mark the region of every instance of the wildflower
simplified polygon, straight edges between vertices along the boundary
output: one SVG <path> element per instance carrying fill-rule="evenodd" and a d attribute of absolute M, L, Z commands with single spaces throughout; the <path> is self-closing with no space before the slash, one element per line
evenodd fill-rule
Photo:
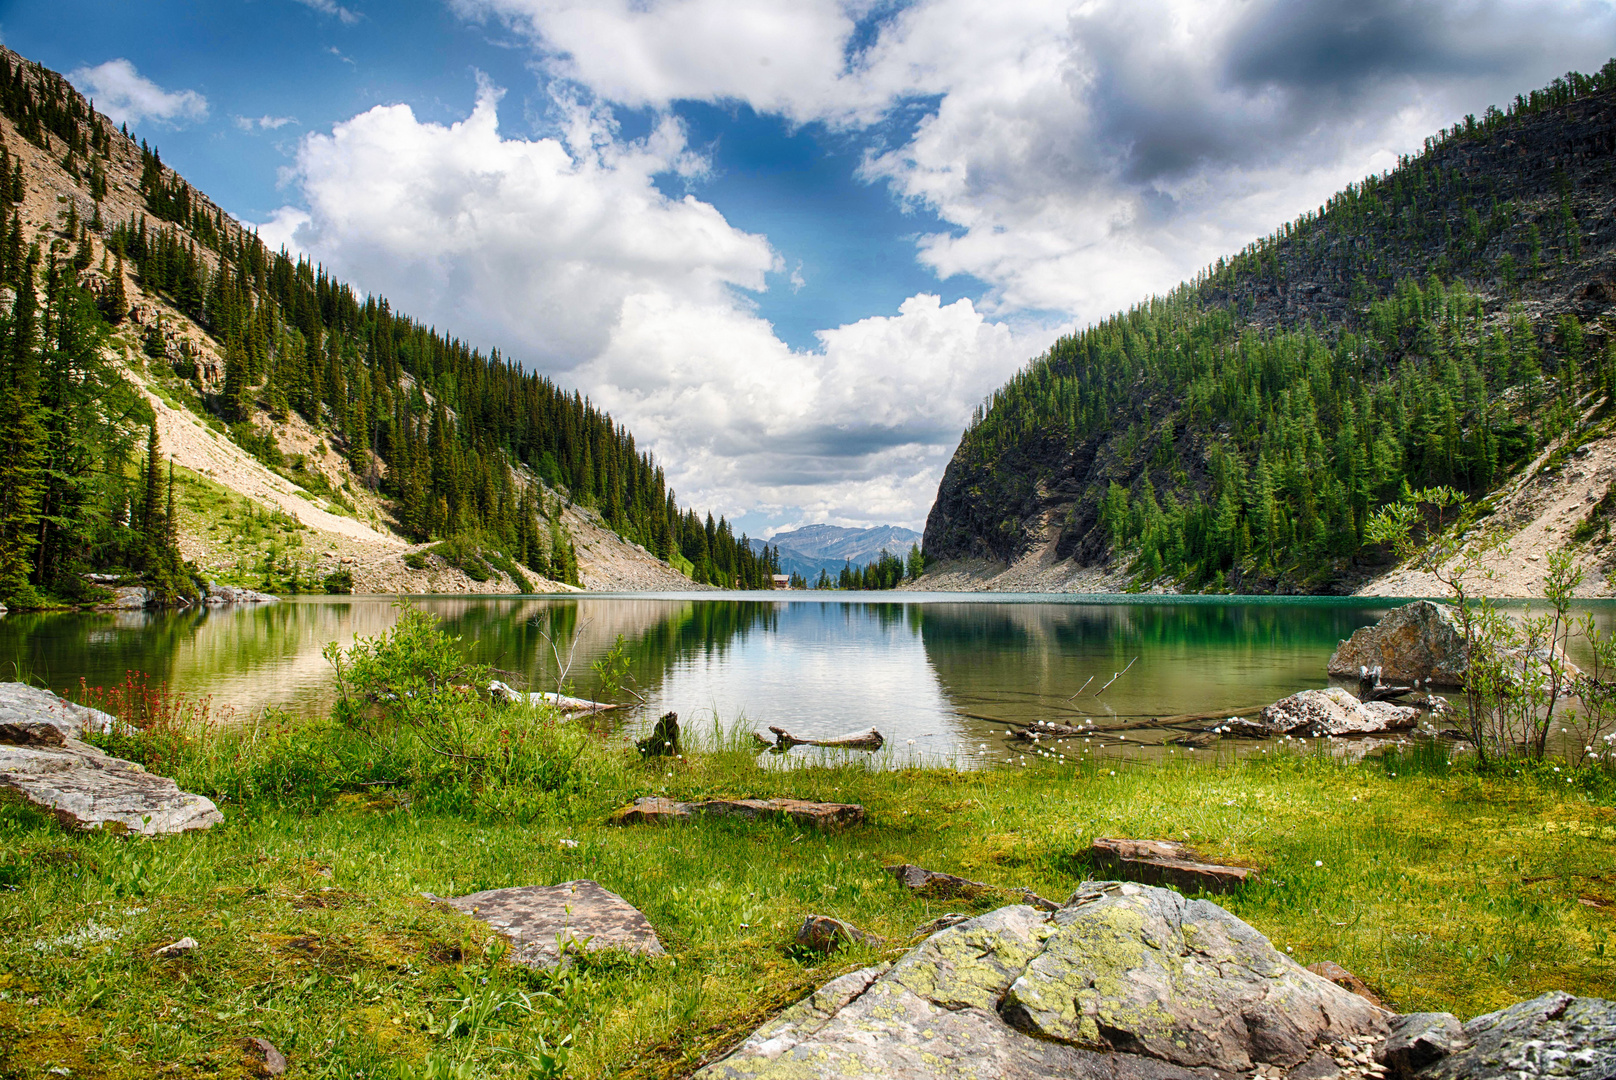
<path fill-rule="evenodd" d="M 1322 868 L 1323 865 L 1322 860 L 1315 860 L 1315 867 Z"/>

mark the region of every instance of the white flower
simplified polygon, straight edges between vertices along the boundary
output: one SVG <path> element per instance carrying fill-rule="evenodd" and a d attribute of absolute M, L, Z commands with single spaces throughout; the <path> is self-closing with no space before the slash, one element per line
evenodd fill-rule
<path fill-rule="evenodd" d="M 1315 867 L 1322 867 L 1323 865 L 1322 860 L 1315 860 Z"/>

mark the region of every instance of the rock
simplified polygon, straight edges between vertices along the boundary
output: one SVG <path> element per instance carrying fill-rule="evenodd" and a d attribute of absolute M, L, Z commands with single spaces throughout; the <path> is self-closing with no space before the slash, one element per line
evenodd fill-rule
<path fill-rule="evenodd" d="M 1418 723 L 1419 709 L 1382 702 L 1361 702 L 1343 688 L 1331 687 L 1302 691 L 1265 708 L 1262 713 L 1263 720 L 1273 732 L 1308 737 L 1376 734 L 1412 728 Z"/>
<path fill-rule="evenodd" d="M 1350 971 L 1331 961 L 1322 961 L 1306 966 L 1308 970 L 1353 993 L 1374 1005 L 1379 1006 L 1383 1003 L 1366 984 Z"/>
<path fill-rule="evenodd" d="M 199 948 L 199 943 L 193 938 L 188 935 L 178 940 L 155 950 L 153 956 L 165 958 L 173 958 L 185 955 Z"/>
<path fill-rule="evenodd" d="M 104 610 L 142 610 L 151 605 L 152 597 L 148 590 L 139 586 L 125 586 L 112 588 L 113 600 L 97 606 Z"/>
<path fill-rule="evenodd" d="M 1206 729 L 1227 738 L 1254 739 L 1268 738 L 1272 733 L 1264 724 L 1241 717 L 1231 717 L 1219 721 Z"/>
<path fill-rule="evenodd" d="M 1389 1038 L 1376 1050 L 1375 1058 L 1396 1078 L 1407 1078 L 1453 1053 L 1470 1048 L 1473 1044 L 1456 1017 L 1447 1013 L 1416 1013 L 1400 1017 L 1394 1022 Z"/>
<path fill-rule="evenodd" d="M 1155 885 L 1167 885 L 1190 892 L 1226 893 L 1257 878 L 1257 872 L 1247 867 L 1229 866 L 1207 862 L 1184 845 L 1173 841 L 1095 838 L 1090 850 L 1091 861 L 1097 870 L 1124 879 Z"/>
<path fill-rule="evenodd" d="M 964 913 L 946 913 L 916 928 L 910 935 L 911 939 L 924 937 L 928 937 L 942 930 L 971 920 L 974 916 Z"/>
<path fill-rule="evenodd" d="M 52 812 L 65 824 L 86 828 L 111 828 L 149 835 L 208 828 L 224 819 L 210 799 L 179 790 L 173 780 L 146 772 L 140 765 L 107 755 L 80 740 L 86 729 L 103 733 L 119 722 L 107 714 L 63 700 L 54 694 L 18 683 L 0 683 L 0 788 L 10 789 L 35 805 Z"/>
<path fill-rule="evenodd" d="M 241 1040 L 238 1044 L 249 1059 L 251 1067 L 258 1076 L 271 1077 L 284 1075 L 288 1068 L 288 1062 L 284 1055 L 269 1041 L 260 1037 L 249 1037 Z"/>
<path fill-rule="evenodd" d="M 484 922 L 513 943 L 512 961 L 535 967 L 554 967 L 564 962 L 564 952 L 580 949 L 589 952 L 612 949 L 653 957 L 667 955 L 645 915 L 616 894 L 588 879 L 565 882 L 554 886 L 528 886 L 485 891 L 440 901 Z"/>
<path fill-rule="evenodd" d="M 1392 610 L 1375 625 L 1356 630 L 1347 641 L 1340 642 L 1327 663 L 1327 672 L 1332 677 L 1358 679 L 1361 669 L 1381 667 L 1383 680 L 1395 683 L 1412 683 L 1416 681 L 1454 689 L 1463 685 L 1468 663 L 1467 646 L 1452 607 L 1423 599 Z"/>
<path fill-rule="evenodd" d="M 641 797 L 629 806 L 621 808 L 611 815 L 609 823 L 621 825 L 649 822 L 664 823 L 687 820 L 700 816 L 738 816 L 753 819 L 781 813 L 799 825 L 823 828 L 837 828 L 862 822 L 865 815 L 864 807 L 857 804 L 822 803 L 783 798 L 761 799 L 713 799 L 691 804 L 658 797 Z"/>
<path fill-rule="evenodd" d="M 1475 1018 L 1464 1025 L 1463 1033 L 1474 1045 L 1452 1051 L 1418 1073 L 1421 1080 L 1517 1080 L 1528 1077 L 1554 1077 L 1569 1080 L 1605 1080 L 1616 1075 L 1616 1001 L 1577 997 L 1557 991 Z"/>
<path fill-rule="evenodd" d="M 1042 911 L 1051 912 L 1058 910 L 1062 904 L 1041 896 L 1030 889 L 1021 888 L 1013 891 L 1019 894 L 1023 902 Z"/>
<path fill-rule="evenodd" d="M 918 895 L 936 899 L 974 899 L 999 891 L 995 887 L 946 873 L 930 871 L 912 864 L 885 865 L 884 870 L 893 874 L 901 885 Z"/>
<path fill-rule="evenodd" d="M 884 939 L 861 930 L 842 920 L 832 917 L 809 914 L 796 932 L 795 940 L 798 944 L 815 952 L 828 954 L 848 944 L 861 943 L 876 945 L 882 944 Z"/>
<path fill-rule="evenodd" d="M 805 1077 L 883 1076 L 905 1080 L 998 1076 L 1010 1080 L 1210 1080 L 1266 1063 L 1290 1069 L 1349 1036 L 1384 1036 L 1390 1015 L 1297 966 L 1249 926 L 1207 900 L 1188 900 L 1168 890 L 1114 883 L 1087 883 L 1053 916 L 1023 905 L 1005 907 L 939 931 L 894 963 L 872 966 L 839 978 L 757 1030 L 731 1054 L 694 1074 L 705 1080 L 769 1080 Z"/>
<path fill-rule="evenodd" d="M 120 722 L 107 713 L 69 701 L 51 692 L 20 682 L 0 683 L 0 743 L 61 746 L 69 739 L 80 739 L 87 733 L 104 734 L 115 729 Z"/>
<path fill-rule="evenodd" d="M 278 597 L 248 589 L 225 585 L 209 584 L 204 601 L 208 606 L 216 606 L 239 603 L 271 603 L 278 602 Z"/>

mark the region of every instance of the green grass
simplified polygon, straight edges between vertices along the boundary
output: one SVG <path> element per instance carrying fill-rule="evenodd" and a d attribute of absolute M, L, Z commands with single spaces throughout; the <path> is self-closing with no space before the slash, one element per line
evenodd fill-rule
<path fill-rule="evenodd" d="M 183 467 L 175 467 L 181 533 L 208 541 L 214 552 L 203 574 L 215 582 L 285 595 L 325 591 L 315 570 L 317 557 L 305 547 L 311 529 L 282 511 L 265 509 L 203 475 Z"/>
<path fill-rule="evenodd" d="M 768 1014 L 842 971 L 895 954 L 914 927 L 952 907 L 909 898 L 878 868 L 902 860 L 1062 898 L 1088 873 L 1083 852 L 1097 834 L 1187 838 L 1209 854 L 1263 867 L 1265 882 L 1222 901 L 1303 963 L 1330 958 L 1359 974 L 1396 1009 L 1447 1009 L 1466 1016 L 1553 988 L 1604 996 L 1616 994 L 1616 923 L 1612 903 L 1616 821 L 1609 797 L 1536 777 L 1492 779 L 1465 773 L 1389 776 L 1390 767 L 1294 759 L 1120 767 L 1039 765 L 987 773 L 835 767 L 771 770 L 734 751 L 645 764 L 614 740 L 591 740 L 591 779 L 511 815 L 486 807 L 435 813 L 391 787 L 271 794 L 224 805 L 227 823 L 205 834 L 131 840 L 69 832 L 16 803 L 0 809 L 0 879 L 12 889 L 0 916 L 0 1075 L 34 1077 L 60 1065 L 81 1076 L 243 1076 L 236 1038 L 259 1033 L 290 1054 L 298 1076 L 427 1076 L 429 1064 L 465 1063 L 465 1076 L 531 1074 L 531 1057 L 571 1036 L 568 1076 L 679 1076 L 719 1052 Z M 643 908 L 671 953 L 667 960 L 594 959 L 562 975 L 533 974 L 502 962 L 485 927 L 420 897 L 591 877 Z M 801 831 L 784 822 L 707 822 L 672 828 L 604 826 L 610 808 L 643 793 L 782 795 L 865 803 L 870 822 L 838 834 Z M 791 948 L 793 928 L 807 912 L 837 915 L 899 944 L 818 961 Z M 516 1003 L 467 1036 L 444 1037 L 451 1016 L 479 998 Z M 152 949 L 187 934 L 203 947 L 184 961 L 153 960 Z"/>
<path fill-rule="evenodd" d="M 237 1040 L 260 1034 L 291 1056 L 295 1076 L 340 1078 L 677 1077 L 722 1053 L 770 1014 L 844 971 L 902 953 L 916 927 L 959 906 L 910 897 L 880 867 L 904 861 L 1062 899 L 1090 874 L 1086 852 L 1097 835 L 1185 839 L 1210 857 L 1261 868 L 1261 881 L 1220 900 L 1302 963 L 1330 959 L 1357 973 L 1394 1008 L 1476 1014 L 1552 989 L 1616 997 L 1616 776 L 1547 762 L 1492 776 L 1450 762 L 1437 743 L 1361 764 L 1281 752 L 1240 759 L 1200 753 L 1153 764 L 1030 756 L 1025 766 L 967 773 L 944 767 L 884 769 L 827 756 L 793 767 L 744 749 L 740 724 L 689 724 L 685 757 L 640 759 L 627 732 L 591 729 L 542 709 L 498 707 L 461 689 L 487 680 L 431 618 L 412 608 L 390 631 L 340 653 L 339 701 L 330 718 L 302 719 L 272 713 L 245 723 L 210 724 L 206 706 L 128 681 L 96 700 L 140 729 L 98 741 L 218 802 L 226 822 L 206 833 L 154 838 L 78 833 L 12 799 L 0 809 L 0 1077 L 232 1077 L 248 1075 Z M 487 927 L 422 897 L 591 877 L 645 911 L 670 953 L 658 960 L 601 954 L 549 974 L 513 967 Z M 606 825 L 613 808 L 646 795 L 787 797 L 863 803 L 869 820 L 839 833 L 799 829 L 784 820 L 706 820 L 670 827 Z M 791 935 L 807 913 L 835 915 L 885 939 L 825 959 L 802 953 Z M 157 960 L 152 950 L 187 935 L 201 947 L 183 959 Z"/>

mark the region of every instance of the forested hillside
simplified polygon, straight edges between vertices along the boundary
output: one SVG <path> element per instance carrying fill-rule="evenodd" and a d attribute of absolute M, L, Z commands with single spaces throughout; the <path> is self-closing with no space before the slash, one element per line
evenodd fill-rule
<path fill-rule="evenodd" d="M 387 514 L 376 526 L 412 541 L 464 541 L 444 551 L 481 550 L 491 564 L 577 584 L 579 567 L 562 502 L 592 509 L 614 533 L 680 568 L 696 582 L 767 589 L 775 558 L 734 535 L 728 523 L 679 506 L 661 467 L 622 425 L 581 397 L 492 349 L 486 352 L 391 309 L 385 298 L 361 295 L 302 258 L 271 250 L 167 166 L 156 149 L 116 128 L 60 76 L 0 49 L 0 136 L 0 159 L 0 278 L 6 287 L 0 317 L 0 600 L 16 604 L 79 596 L 84 571 L 114 568 L 152 573 L 176 546 L 176 516 L 156 445 L 149 470 L 141 453 L 153 440 L 153 411 L 141 387 L 185 407 L 337 513 L 354 512 L 354 499 L 280 447 L 291 425 L 306 424 Z"/>
<path fill-rule="evenodd" d="M 1584 441 L 1607 430 L 1616 363 L 1616 65 L 1593 76 L 1574 75 L 1439 133 L 1391 172 L 1371 177 L 1169 293 L 1058 342 L 992 396 L 973 420 L 946 472 L 923 539 L 928 562 L 977 559 L 1003 565 L 1033 559 L 1122 570 L 1135 586 L 1251 591 L 1347 591 L 1386 564 L 1386 554 L 1363 543 L 1368 516 L 1407 485 L 1448 484 L 1482 497 L 1558 440 Z M 1608 515 L 1608 499 L 1588 511 Z"/>

